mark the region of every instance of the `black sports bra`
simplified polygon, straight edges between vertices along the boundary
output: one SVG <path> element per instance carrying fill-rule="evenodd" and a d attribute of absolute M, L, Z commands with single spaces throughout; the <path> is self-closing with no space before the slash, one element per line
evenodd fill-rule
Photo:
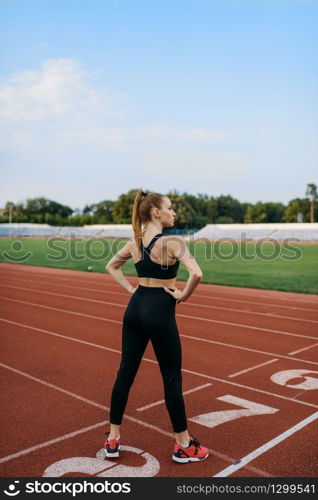
<path fill-rule="evenodd" d="M 149 277 L 163 279 L 168 279 L 175 278 L 177 274 L 180 262 L 177 258 L 175 263 L 171 265 L 163 265 L 155 262 L 151 260 L 150 255 L 151 249 L 156 241 L 164 234 L 160 233 L 153 237 L 147 247 L 144 247 L 141 238 L 141 248 L 142 256 L 139 261 L 135 262 L 135 266 L 137 273 L 138 277 Z"/>

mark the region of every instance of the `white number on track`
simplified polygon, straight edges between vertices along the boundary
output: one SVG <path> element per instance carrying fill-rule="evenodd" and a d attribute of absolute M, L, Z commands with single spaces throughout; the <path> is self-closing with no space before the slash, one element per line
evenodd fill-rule
<path fill-rule="evenodd" d="M 124 465 L 118 465 L 116 461 L 112 461 L 105 458 L 104 449 L 99 449 L 96 455 L 97 458 L 85 457 L 79 457 L 67 458 L 54 463 L 47 468 L 43 473 L 43 477 L 60 477 L 66 474 L 77 472 L 99 477 L 153 477 L 160 471 L 160 465 L 158 461 L 155 457 L 144 451 L 134 447 L 121 445 L 121 450 L 125 450 L 133 453 L 140 454 L 145 460 L 145 464 L 136 467 Z"/>
<path fill-rule="evenodd" d="M 212 428 L 222 424 L 239 418 L 258 415 L 273 414 L 280 410 L 278 409 L 250 401 L 245 399 L 230 395 L 227 395 L 216 398 L 233 405 L 243 407 L 244 409 L 225 410 L 201 414 L 191 418 L 189 420 L 207 427 Z"/>
<path fill-rule="evenodd" d="M 318 374 L 318 371 L 313 371 L 306 369 L 295 369 L 293 370 L 287 370 L 278 372 L 271 376 L 271 380 L 277 384 L 288 387 L 296 389 L 309 390 L 313 390 L 318 389 L 318 378 L 306 376 L 304 375 L 309 374 Z M 299 383 L 291 384 L 293 383 L 287 383 L 293 379 L 300 379 L 298 378 L 306 379 Z"/>

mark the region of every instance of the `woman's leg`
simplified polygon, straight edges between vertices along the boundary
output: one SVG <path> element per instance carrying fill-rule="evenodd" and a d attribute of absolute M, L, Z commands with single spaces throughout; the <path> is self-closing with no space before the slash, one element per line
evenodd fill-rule
<path fill-rule="evenodd" d="M 188 430 L 185 431 L 180 433 L 175 433 L 176 442 L 182 446 L 183 447 L 188 447 L 190 440 L 190 436 Z"/>
<path fill-rule="evenodd" d="M 175 303 L 171 296 L 167 297 L 166 292 L 162 291 L 162 294 L 155 294 L 148 302 L 148 312 L 143 317 L 144 328 L 146 322 L 153 348 L 158 361 L 164 384 L 164 393 L 166 406 L 170 417 L 177 441 L 181 444 L 187 445 L 189 441 L 189 434 L 187 428 L 187 422 L 184 401 L 182 391 L 182 375 L 181 371 L 182 357 L 181 344 L 177 324 L 175 318 Z"/>
<path fill-rule="evenodd" d="M 110 410 L 110 438 L 117 437 L 120 435 L 120 427 L 127 402 L 130 389 L 132 385 L 139 367 L 143 355 L 149 340 L 149 338 L 143 331 L 138 312 L 139 308 L 139 297 L 133 295 L 126 309 L 123 320 L 122 333 L 122 352 L 120 365 L 117 374 L 116 380 L 112 390 Z"/>
<path fill-rule="evenodd" d="M 120 425 L 110 424 L 110 433 L 108 438 L 111 439 L 119 439 L 120 437 Z"/>
<path fill-rule="evenodd" d="M 167 328 L 158 335 L 152 336 L 151 339 L 153 346 L 159 365 L 163 380 L 165 401 L 177 442 L 182 445 L 187 446 L 190 438 L 188 433 L 185 406 L 182 391 L 182 382 L 181 363 L 182 361 L 181 346 L 178 329 L 169 327 L 171 328 Z"/>

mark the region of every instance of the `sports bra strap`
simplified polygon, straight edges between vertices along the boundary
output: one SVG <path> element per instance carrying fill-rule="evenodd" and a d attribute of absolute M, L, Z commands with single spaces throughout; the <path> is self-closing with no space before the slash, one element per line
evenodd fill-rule
<path fill-rule="evenodd" d="M 144 247 L 146 249 L 150 251 L 153 245 L 154 245 L 157 240 L 158 239 L 162 236 L 164 235 L 162 233 L 158 233 L 158 234 L 154 236 L 148 245 L 149 246 Z M 141 242 L 142 246 L 143 246 L 142 240 L 141 238 Z"/>

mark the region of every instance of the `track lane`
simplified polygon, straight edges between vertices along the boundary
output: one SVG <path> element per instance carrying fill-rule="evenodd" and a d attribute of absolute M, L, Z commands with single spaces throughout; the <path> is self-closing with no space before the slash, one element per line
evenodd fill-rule
<path fill-rule="evenodd" d="M 247 454 L 252 446 L 257 447 L 276 433 L 282 431 L 296 422 L 312 413 L 312 409 L 284 400 L 277 400 L 271 396 L 259 394 L 233 386 L 229 387 L 222 383 L 215 384 L 205 389 L 203 398 L 201 391 L 191 393 L 191 397 L 186 397 L 188 420 L 202 412 L 232 409 L 230 405 L 218 399 L 227 394 L 272 407 L 279 410 L 275 415 L 257 416 L 238 419 L 222 425 L 222 433 L 221 428 L 207 429 L 201 425 L 191 422 L 189 426 L 195 435 L 203 436 L 207 445 L 222 454 L 233 453 L 233 439 L 235 439 L 235 457 Z M 15 355 L 6 352 L 7 365 L 11 366 L 19 360 L 19 369 L 81 395 L 95 401 L 97 396 L 102 399 L 99 355 L 95 350 L 90 352 L 77 345 L 71 358 L 59 339 L 38 339 L 34 342 L 35 337 L 25 339 L 25 335 L 15 333 L 14 337 L 8 334 L 8 345 L 14 348 Z M 149 400 L 149 390 L 152 394 L 159 391 L 147 384 L 148 377 L 155 381 L 157 377 L 148 373 L 153 370 L 155 366 L 144 364 L 140 369 L 140 375 L 132 389 L 126 412 L 130 415 L 140 417 L 136 404 L 140 405 L 140 398 L 146 391 Z M 160 427 L 167 432 L 171 431 L 168 417 L 164 405 L 159 405 L 143 412 L 142 419 L 151 422 L 160 422 Z M 87 366 L 96 366 L 96 374 L 88 373 Z M 207 470 L 205 466 L 198 471 L 199 476 L 206 474 Z M 251 441 L 246 440 L 246 435 L 254 435 Z M 107 380 L 103 388 L 103 392 L 107 383 L 111 388 L 111 380 Z M 163 466 L 166 461 L 161 461 L 161 471 L 165 474 Z M 215 461 L 213 459 L 213 470 L 209 469 L 209 474 L 214 472 Z M 67 371 L 62 368 L 67 358 Z M 167 459 L 167 466 L 171 467 L 171 463 Z M 42 360 L 42 366 L 40 366 L 39 355 Z M 111 368 L 111 360 L 106 365 Z M 114 356 L 110 352 L 107 356 Z M 57 414 L 53 414 L 54 421 Z M 163 455 L 166 448 L 162 448 Z M 257 427 L 254 420 L 257 419 Z M 158 442 L 156 448 L 158 454 Z M 99 381 L 98 386 L 95 379 Z M 38 433 L 35 427 L 34 432 Z"/>
<path fill-rule="evenodd" d="M 111 351 L 102 350 L 98 348 L 76 343 L 70 340 L 55 337 L 47 335 L 41 337 L 39 333 L 30 333 L 30 329 L 15 325 L 6 325 L 5 330 L 5 336 L 7 344 L 6 360 L 12 356 L 11 361 L 17 363 L 24 363 L 33 369 L 39 370 L 39 373 L 48 378 L 53 376 L 60 377 L 61 382 L 66 381 L 74 383 L 74 388 L 88 389 L 90 398 L 95 389 L 99 395 L 98 389 L 92 376 L 97 374 L 91 372 L 90 364 L 87 364 L 87 356 L 91 361 L 91 366 L 98 367 L 101 365 L 98 359 L 106 356 L 109 361 L 109 368 L 113 364 L 110 372 L 114 375 L 120 359 L 120 340 L 121 328 L 120 319 L 116 320 L 118 310 L 116 305 L 115 316 L 112 316 L 114 311 L 107 310 L 111 315 L 115 323 L 111 323 L 100 319 L 88 318 L 83 319 L 80 315 L 74 315 L 60 311 L 52 311 L 43 307 L 41 313 L 38 307 L 24 304 L 17 306 L 17 303 L 12 303 L 10 307 L 7 302 L 4 306 L 3 312 L 6 317 L 17 320 L 22 319 L 29 322 L 32 321 L 31 327 L 37 325 L 42 324 L 48 331 L 48 322 L 51 322 L 52 329 L 56 331 L 57 322 L 67 328 L 68 332 L 75 331 L 77 337 L 82 334 L 84 339 L 89 335 L 88 342 L 95 338 L 100 340 L 106 345 L 113 341 L 117 347 L 119 352 L 115 353 Z M 193 422 L 191 424 L 197 431 L 200 437 L 204 435 L 201 441 L 213 447 L 213 464 L 217 464 L 218 471 L 229 465 L 229 457 L 234 458 L 232 454 L 226 455 L 225 451 L 233 451 L 233 441 L 239 445 L 234 451 L 241 454 L 250 452 L 246 444 L 246 439 L 241 442 L 237 438 L 237 433 L 245 437 L 249 434 L 248 427 L 250 424 L 251 428 L 250 433 L 254 436 L 256 429 L 256 439 L 252 444 L 258 445 L 263 443 L 264 434 L 270 436 L 274 436 L 270 432 L 275 430 L 275 433 L 283 428 L 283 424 L 292 424 L 296 421 L 296 417 L 305 416 L 313 412 L 313 408 L 301 404 L 296 402 L 278 398 L 273 395 L 261 391 L 257 392 L 244 386 L 244 384 L 230 385 L 223 380 L 211 380 L 212 385 L 194 392 L 184 397 L 192 414 L 204 405 L 203 412 L 214 400 L 214 412 L 217 404 L 221 405 L 221 409 L 227 409 L 231 406 L 218 398 L 225 394 L 231 393 L 238 397 L 244 398 L 274 407 L 279 408 L 279 411 L 273 415 L 269 415 L 257 416 L 240 419 L 235 422 L 229 422 L 218 428 L 206 429 L 203 426 Z M 185 354 L 185 360 L 187 364 L 194 360 L 200 364 L 200 350 L 197 346 L 203 346 L 205 354 L 207 344 L 214 348 L 209 356 L 209 360 L 216 358 L 218 364 L 207 363 L 206 368 L 209 370 L 217 370 L 222 363 L 222 361 L 228 369 L 227 361 L 232 361 L 231 368 L 235 362 L 239 372 L 239 364 L 243 368 L 247 368 L 269 360 L 269 357 L 260 353 L 256 353 L 234 349 L 233 347 L 207 343 L 202 341 L 188 338 L 193 335 L 193 330 L 191 336 L 191 329 L 196 325 L 185 318 L 177 318 L 179 329 L 182 336 L 183 350 Z M 288 475 L 296 475 L 289 470 L 297 470 L 302 476 L 309 475 L 304 471 L 310 470 L 310 464 L 306 458 L 311 456 L 312 451 L 308 445 L 305 449 L 303 453 L 294 454 L 294 449 L 292 445 L 293 441 L 290 438 L 279 451 L 279 457 L 288 469 Z M 260 367 L 249 373 L 243 373 L 232 380 L 234 381 L 248 380 L 251 375 L 253 380 L 253 384 L 258 387 L 268 387 L 273 383 L 268 381 L 269 369 L 279 363 L 279 369 L 289 368 L 291 362 L 294 369 L 305 364 L 299 361 L 286 359 L 278 359 L 277 362 Z M 149 405 L 154 400 L 154 396 L 158 397 L 161 391 L 161 395 L 158 399 L 162 398 L 162 391 L 160 375 L 152 375 L 151 380 L 157 380 L 157 385 L 151 394 L 145 392 L 149 387 L 145 386 L 143 377 L 138 383 L 139 371 L 136 380 L 131 392 L 129 402 L 133 393 L 133 389 L 137 391 L 138 397 L 136 398 L 140 407 L 140 396 L 146 395 L 145 399 Z M 164 405 L 160 404 L 146 410 L 141 413 L 135 408 L 131 407 L 131 414 L 149 418 L 149 421 L 162 422 L 167 426 L 163 431 L 169 434 L 168 430 L 170 423 Z M 301 349 L 312 344 L 309 339 L 305 339 L 297 337 L 280 336 L 285 338 L 281 345 L 287 347 L 289 352 L 293 350 Z M 184 391 L 203 384 L 208 381 L 192 373 L 185 372 L 183 377 L 184 381 Z M 169 470 L 171 470 L 171 460 L 170 455 L 166 453 L 166 449 L 162 444 L 163 448 L 164 460 L 160 456 L 161 469 L 159 475 L 169 475 Z M 266 465 L 265 470 L 255 468 L 252 474 L 254 462 L 250 466 L 242 469 L 238 475 L 255 475 L 273 474 Z M 210 438 L 217 436 L 224 439 L 225 434 L 233 437 L 222 449 L 222 441 L 218 450 L 211 444 L 206 443 L 206 439 L 211 443 Z M 29 463 L 29 466 L 36 466 L 33 452 L 27 459 L 20 457 L 23 464 L 13 461 L 12 464 L 20 470 L 24 470 L 25 464 Z M 150 359 L 151 363 L 143 360 L 140 370 L 144 370 L 147 374 L 158 368 L 154 357 Z M 152 442 L 154 451 L 158 454 L 158 443 L 153 441 L 153 430 L 145 429 L 145 433 L 141 433 L 145 439 Z M 77 275 L 76 282 L 71 282 L 71 290 L 76 289 L 76 283 L 79 287 L 88 280 L 82 278 L 83 273 L 76 271 Z M 85 386 L 84 381 L 80 383 L 80 377 L 76 379 L 73 364 L 75 362 L 77 369 L 81 370 L 81 375 L 85 373 L 88 379 Z M 61 452 L 61 449 L 57 444 L 52 455 L 53 447 L 45 451 L 47 461 L 57 452 Z M 300 352 L 299 355 L 312 357 L 314 359 L 316 350 L 314 346 L 313 348 Z M 299 399 L 299 395 L 295 395 L 296 390 L 291 388 L 276 386 L 281 391 L 285 391 L 290 394 L 294 394 L 292 397 Z M 306 398 L 311 401 L 311 397 L 315 394 L 315 391 L 302 391 L 300 396 Z M 49 272 L 41 272 L 41 279 L 45 276 L 51 280 L 54 275 L 56 270 L 49 270 Z M 179 326 L 181 321 L 186 323 L 184 328 L 189 328 L 189 334 L 187 338 Z M 63 278 L 65 283 L 75 272 L 63 271 L 64 275 Z M 103 290 L 102 295 L 107 298 L 109 302 L 113 301 L 114 293 L 111 300 L 109 290 Z M 90 431 L 96 440 L 100 443 L 100 431 Z M 265 464 L 270 464 L 267 453 L 255 461 L 262 459 Z M 202 472 L 204 463 L 198 464 L 195 474 L 198 475 Z M 101 277 L 94 280 L 90 282 L 92 286 L 96 286 L 101 283 Z M 131 429 L 136 424 L 136 429 L 141 426 L 129 421 L 127 428 Z M 71 456 L 74 456 L 74 450 L 77 445 L 76 439 L 70 439 L 74 447 Z M 73 310 L 77 311 L 77 304 L 68 301 Z M 207 473 L 201 475 L 203 476 L 212 476 L 214 468 Z M 126 455 L 123 460 L 136 460 L 136 457 L 133 458 Z M 233 374 L 235 370 L 225 373 L 224 369 L 224 378 L 231 374 Z M 107 382 L 110 389 L 112 386 L 111 375 Z M 171 447 L 171 437 L 167 438 L 167 446 Z M 309 310 L 316 303 L 313 301 L 308 301 L 310 304 Z M 26 275 L 31 278 L 33 273 L 28 270 Z M 281 305 L 287 297 L 280 296 Z M 268 419 L 272 419 L 272 426 L 268 427 Z M 270 300 L 268 294 L 263 294 L 262 297 Z M 316 368 L 313 366 L 305 365 L 305 368 Z M 261 341 L 263 342 L 266 336 L 262 334 Z M 242 334 L 244 339 L 252 337 Z M 284 471 L 276 475 L 285 476 Z M 240 293 L 234 295 L 237 297 L 243 297 Z M 68 357 L 71 361 L 70 364 L 65 361 Z M 29 299 L 31 293 L 28 289 L 27 294 Z M 41 293 L 36 291 L 38 300 Z M 87 298 L 95 297 L 95 292 Z M 198 356 L 194 356 L 194 351 L 198 351 Z M 47 284 L 50 291 L 53 285 Z M 306 304 L 300 297 L 297 300 Z M 117 329 L 117 335 L 114 335 L 114 329 Z M 194 470 L 191 463 L 191 475 Z M 208 459 L 204 465 L 211 463 Z M 213 331 L 213 340 L 215 334 L 216 328 Z M 59 363 L 64 360 L 65 366 Z M 29 286 L 33 286 L 32 278 Z M 180 472 L 184 475 L 184 467 Z M 232 287 L 223 287 L 223 289 L 234 288 Z M 259 299 L 261 298 L 260 294 L 256 294 Z M 233 329 L 232 331 L 232 345 L 233 343 Z M 250 355 L 252 363 L 247 363 L 250 359 Z M 291 416 L 295 417 L 295 421 L 291 419 Z M 19 266 L 19 268 L 24 268 L 27 266 Z M 64 346 L 70 344 L 68 349 Z M 40 357 L 36 356 L 38 350 Z M 100 275 L 103 278 L 108 275 Z M 0 327 L 4 328 L 0 321 Z M 237 331 L 237 327 L 235 327 L 235 335 Z M 229 358 L 229 352 L 233 353 Z M 257 420 L 257 428 L 254 426 Z M 58 369 L 55 367 L 58 362 Z M 243 289 L 245 294 L 247 289 Z M 86 296 L 86 291 L 82 291 Z M 249 296 L 244 296 L 244 300 Z M 305 308 L 303 306 L 302 315 Z M 91 447 L 89 452 L 91 457 Z M 144 379 L 149 380 L 148 376 Z M 60 279 L 62 276 L 58 273 Z M 151 357 L 151 348 L 149 352 Z M 176 475 L 174 472 L 170 475 Z M 227 327 L 223 326 L 222 330 Z M 195 344 L 196 348 L 192 349 Z M 255 289 L 251 289 L 254 293 Z M 125 297 L 124 293 L 121 297 Z M 288 304 L 290 300 L 288 296 Z M 283 305 L 279 306 L 283 309 Z M 114 359 L 118 361 L 114 363 Z M 62 375 L 64 370 L 64 378 Z M 217 430 L 217 434 L 213 433 Z M 64 446 L 62 451 L 64 454 Z M 3 475 L 11 475 L 7 473 Z M 311 313 L 314 311 L 307 311 Z"/>

